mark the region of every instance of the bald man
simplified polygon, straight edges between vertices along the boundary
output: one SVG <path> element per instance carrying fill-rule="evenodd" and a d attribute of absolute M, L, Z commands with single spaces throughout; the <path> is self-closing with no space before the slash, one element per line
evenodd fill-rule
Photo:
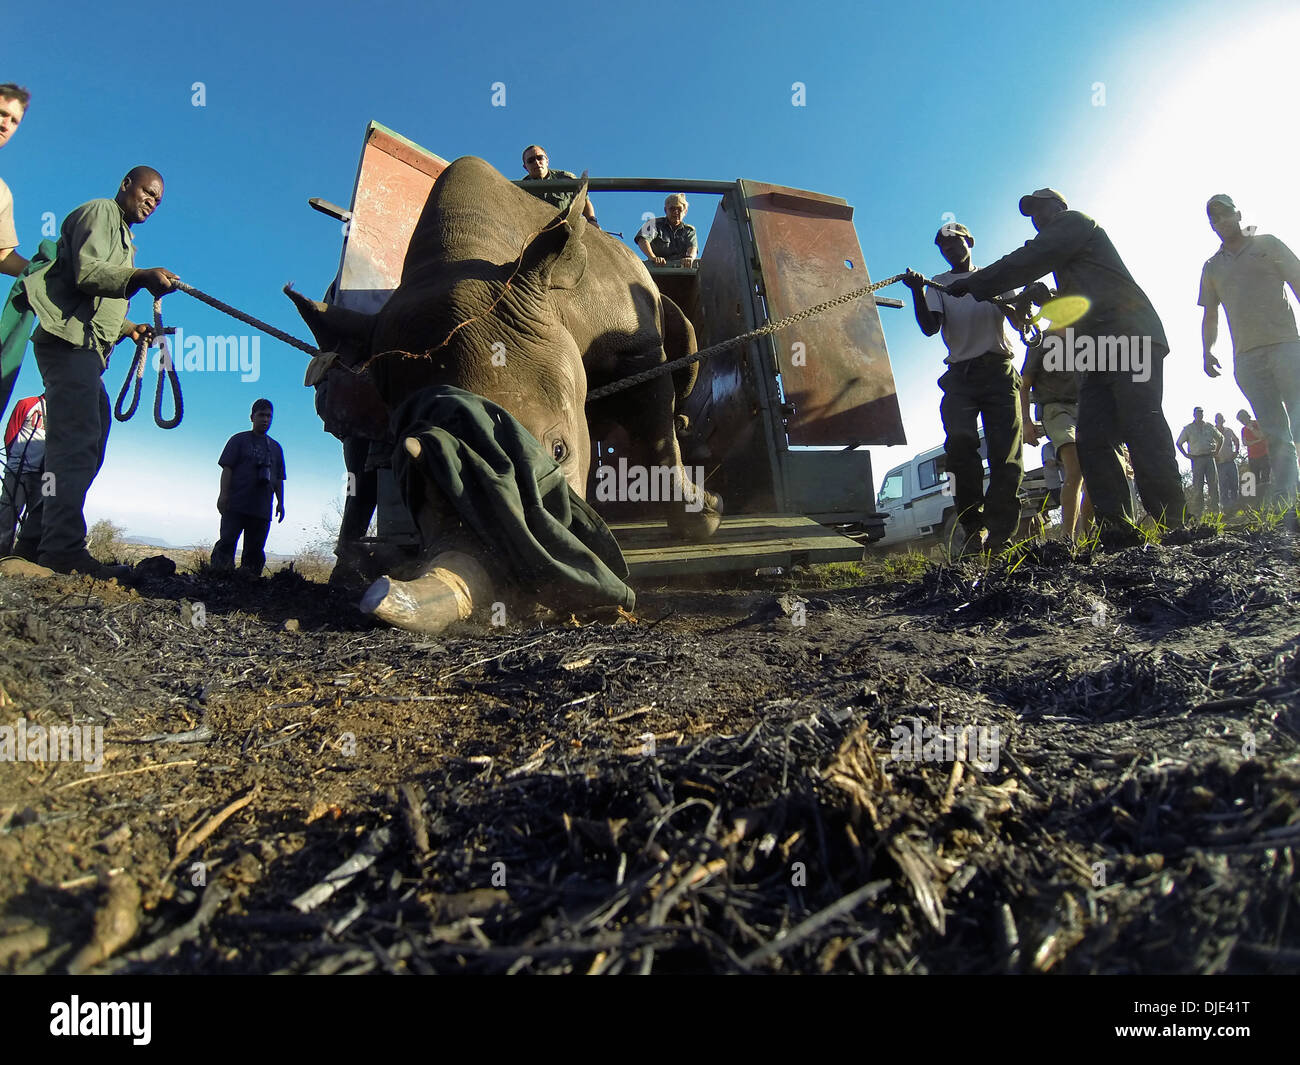
<path fill-rule="evenodd" d="M 163 200 L 163 179 L 155 169 L 138 165 L 127 174 L 113 199 L 95 199 L 73 210 L 62 223 L 55 259 L 18 282 L 39 323 L 33 335 L 35 357 L 46 387 L 47 429 L 43 501 L 26 523 L 14 552 L 62 573 L 78 572 L 105 579 L 126 575 L 127 567 L 105 566 L 90 555 L 86 547 L 85 497 L 103 462 L 111 420 L 110 402 L 101 380 L 111 349 L 123 339 L 152 339 L 152 328 L 127 321 L 129 299 L 143 288 L 158 298 L 172 290 L 178 276 L 163 268 L 135 269 L 131 228 L 146 221 Z"/>

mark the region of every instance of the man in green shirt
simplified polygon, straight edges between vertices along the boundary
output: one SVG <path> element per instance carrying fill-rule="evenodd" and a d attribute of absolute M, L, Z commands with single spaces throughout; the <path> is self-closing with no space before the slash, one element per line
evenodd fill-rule
<path fill-rule="evenodd" d="M 60 572 L 79 572 L 106 579 L 127 574 L 127 567 L 104 566 L 86 551 L 85 497 L 102 465 L 112 417 L 109 399 L 101 380 L 112 347 L 122 339 L 153 340 L 151 327 L 126 320 L 130 297 L 143 288 L 158 298 L 171 290 L 178 276 L 163 268 L 135 269 L 131 227 L 147 220 L 163 199 L 163 180 L 155 169 L 139 166 L 127 173 L 114 199 L 94 199 L 71 212 L 63 221 L 54 261 L 21 280 L 23 296 L 39 323 L 32 337 L 37 363 L 45 383 L 47 407 L 46 496 L 25 526 L 15 552 Z"/>
<path fill-rule="evenodd" d="M 1274 235 L 1256 233 L 1253 226 L 1243 229 L 1240 212 L 1228 195 L 1217 194 L 1206 203 L 1209 223 L 1223 245 L 1203 266 L 1198 304 L 1204 308 L 1202 331 L 1205 374 L 1219 377 L 1219 360 L 1211 353 L 1218 334 L 1218 306 L 1224 305 L 1233 342 L 1235 381 L 1249 400 L 1267 441 L 1272 468 L 1274 494 L 1289 505 L 1295 502 L 1298 480 L 1296 438 L 1300 431 L 1300 335 L 1285 293 L 1286 286 L 1300 299 L 1300 259 Z M 1296 525 L 1293 515 L 1287 525 Z"/>
<path fill-rule="evenodd" d="M 577 180 L 577 175 L 567 171 L 550 169 L 548 156 L 540 145 L 529 145 L 522 153 L 523 164 L 529 179 L 540 181 L 559 179 L 570 180 Z M 576 193 L 572 190 L 548 189 L 536 186 L 524 186 L 525 190 L 536 197 L 555 206 L 559 210 L 568 210 Z M 599 228 L 593 206 L 589 197 L 584 207 L 584 215 L 588 220 Z"/>
<path fill-rule="evenodd" d="M 1090 216 L 1068 208 L 1062 194 L 1046 187 L 1020 198 L 1019 211 L 1030 219 L 1039 236 L 974 274 L 949 284 L 949 295 L 970 293 L 983 300 L 1054 273 L 1058 296 L 1084 296 L 1088 309 L 1072 326 L 1072 338 L 1081 351 L 1126 350 L 1135 344 L 1151 356 L 1140 372 L 1116 366 L 1080 369 L 1077 447 L 1083 477 L 1107 547 L 1124 547 L 1141 542 L 1118 447 L 1127 442 L 1138 489 L 1147 512 L 1170 528 L 1183 525 L 1185 501 L 1171 432 L 1163 414 L 1163 359 L 1169 349 L 1160 319 L 1150 301 L 1132 277 L 1104 230 Z"/>

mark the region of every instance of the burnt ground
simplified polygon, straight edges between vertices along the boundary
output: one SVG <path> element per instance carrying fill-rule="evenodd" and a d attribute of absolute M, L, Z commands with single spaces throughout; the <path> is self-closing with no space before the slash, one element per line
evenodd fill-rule
<path fill-rule="evenodd" d="M 1263 973 L 1300 970 L 1300 909 L 1293 855 L 1300 840 L 1300 674 L 1296 540 L 1277 532 L 1206 532 L 1167 545 L 1073 558 L 1061 544 L 1038 544 L 1020 562 L 936 567 L 918 577 L 827 589 L 815 581 L 643 590 L 634 620 L 520 625 L 433 639 L 371 626 L 347 595 L 287 572 L 254 584 L 200 574 L 149 578 L 133 591 L 80 578 L 0 579 L 0 724 L 103 724 L 106 760 L 97 774 L 69 762 L 0 762 L 0 969 L 19 972 L 844 972 Z M 909 756 L 899 739 L 922 726 L 973 726 L 1000 743 L 965 762 L 933 743 Z"/>

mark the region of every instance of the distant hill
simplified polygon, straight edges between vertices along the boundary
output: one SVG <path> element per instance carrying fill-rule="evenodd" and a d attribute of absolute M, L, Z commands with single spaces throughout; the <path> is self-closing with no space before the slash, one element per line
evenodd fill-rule
<path fill-rule="evenodd" d="M 169 543 L 161 539 L 141 536 L 128 536 L 123 538 L 125 543 L 136 545 L 150 546 L 169 549 L 178 549 Z"/>

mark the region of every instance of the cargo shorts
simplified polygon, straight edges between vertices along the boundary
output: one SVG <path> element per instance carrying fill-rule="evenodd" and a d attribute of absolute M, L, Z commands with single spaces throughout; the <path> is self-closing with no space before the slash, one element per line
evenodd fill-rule
<path fill-rule="evenodd" d="M 1078 404 L 1074 402 L 1050 402 L 1040 406 L 1040 418 L 1047 436 L 1059 453 L 1061 447 L 1068 444 L 1075 444 L 1078 419 Z"/>

